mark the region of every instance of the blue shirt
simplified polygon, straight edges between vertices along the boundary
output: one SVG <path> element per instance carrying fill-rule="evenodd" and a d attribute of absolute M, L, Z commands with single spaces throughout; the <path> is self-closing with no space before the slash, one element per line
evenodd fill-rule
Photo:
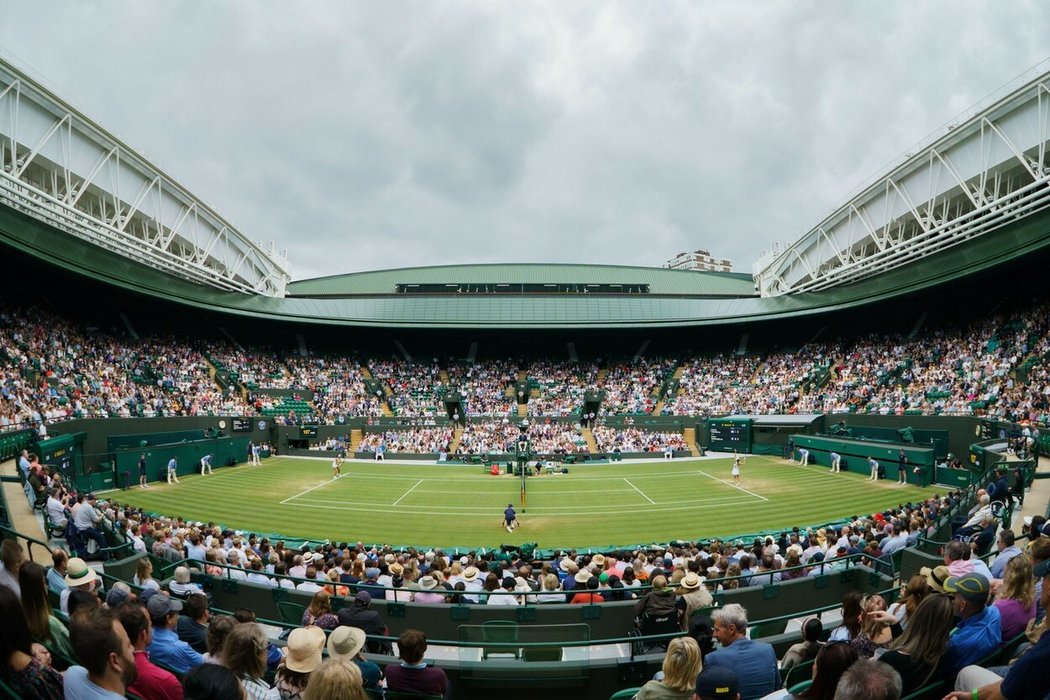
<path fill-rule="evenodd" d="M 86 668 L 76 665 L 71 667 L 65 672 L 63 682 L 65 700 L 124 700 L 124 696 L 112 692 L 96 685 L 90 681 Z"/>
<path fill-rule="evenodd" d="M 753 700 L 764 696 L 780 688 L 782 684 L 776 654 L 770 644 L 741 637 L 728 646 L 708 654 L 704 660 L 705 665 L 723 666 L 734 670 L 739 680 L 739 691 L 741 700 Z"/>
<path fill-rule="evenodd" d="M 962 621 L 951 634 L 947 651 L 947 668 L 953 676 L 965 666 L 976 663 L 998 648 L 1001 642 L 1000 611 L 994 606 L 987 606 L 983 612 Z"/>
<path fill-rule="evenodd" d="M 187 643 L 179 639 L 175 631 L 165 628 L 154 627 L 152 643 L 147 648 L 150 660 L 155 663 L 183 674 L 204 662 L 204 658 Z"/>
<path fill-rule="evenodd" d="M 175 458 L 172 458 L 169 462 L 167 466 L 168 471 L 174 471 L 176 470 L 177 462 Z"/>
<path fill-rule="evenodd" d="M 63 575 L 58 572 L 52 567 L 47 571 L 47 581 L 49 590 L 55 594 L 59 594 L 64 590 L 68 588 L 68 586 Z"/>
<path fill-rule="evenodd" d="M 1000 551 L 1000 552 L 991 563 L 989 567 L 991 573 L 994 578 L 999 579 L 1003 578 L 1007 564 L 1013 558 L 1021 554 L 1021 550 L 1017 547 L 1012 545 Z"/>

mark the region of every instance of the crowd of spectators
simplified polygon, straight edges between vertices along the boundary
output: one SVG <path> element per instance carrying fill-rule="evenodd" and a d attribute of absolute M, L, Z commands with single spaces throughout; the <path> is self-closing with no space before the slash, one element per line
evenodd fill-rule
<path fill-rule="evenodd" d="M 207 356 L 217 369 L 233 374 L 237 380 L 252 389 L 258 388 L 267 389 L 287 389 L 293 386 L 293 376 L 287 372 L 283 362 L 278 354 L 258 348 L 246 350 L 227 345 L 216 344 L 209 348 Z"/>
<path fill-rule="evenodd" d="M 0 314 L 0 429 L 40 425 L 76 417 L 138 417 L 275 413 L 294 423 L 308 415 L 330 425 L 349 417 L 375 418 L 384 414 L 384 401 L 395 415 L 409 417 L 442 415 L 449 391 L 461 393 L 466 417 L 512 415 L 516 406 L 517 361 L 448 362 L 446 382 L 438 359 L 423 362 L 394 359 L 360 359 L 344 356 L 286 356 L 254 349 L 238 350 L 229 343 L 188 343 L 174 337 L 136 338 L 83 330 L 44 308 L 4 307 Z M 525 368 L 530 394 L 527 413 L 533 417 L 580 415 L 588 393 L 604 396 L 598 417 L 652 412 L 677 367 L 681 375 L 662 404 L 665 416 L 786 413 L 977 414 L 1017 421 L 1045 422 L 1050 416 L 1050 307 L 1044 304 L 1021 312 L 983 317 L 964 329 L 936 328 L 912 338 L 870 335 L 845 342 L 824 342 L 772 353 L 606 362 L 531 361 Z M 310 407 L 294 416 L 282 414 L 282 399 L 255 391 L 247 401 L 241 384 L 260 389 L 299 389 Z M 208 358 L 239 381 L 227 387 L 216 382 Z M 370 368 L 378 386 L 368 384 L 365 366 Z"/>
<path fill-rule="evenodd" d="M 367 389 L 360 362 L 351 357 L 313 355 L 308 357 L 292 356 L 286 359 L 286 364 L 294 379 L 294 386 L 312 391 L 317 414 L 329 424 L 333 424 L 338 417 L 378 417 L 382 415 L 382 397 L 371 394 Z"/>
<path fill-rule="evenodd" d="M 447 389 L 441 379 L 441 370 L 437 359 L 426 362 L 411 360 L 386 359 L 370 361 L 369 366 L 374 377 L 388 387 L 391 393 L 387 397 L 388 405 L 395 415 L 409 417 L 433 415 L 441 412 L 443 397 Z"/>
<path fill-rule="evenodd" d="M 374 452 L 382 445 L 388 451 L 394 453 L 429 454 L 448 453 L 453 439 L 453 430 L 448 427 L 416 427 L 410 429 L 390 430 L 379 433 L 365 433 L 357 449 L 362 452 Z"/>
<path fill-rule="evenodd" d="M 597 363 L 542 360 L 530 362 L 526 371 L 530 387 L 537 387 L 540 395 L 529 399 L 527 413 L 531 416 L 566 416 L 581 412 L 587 391 L 597 391 L 600 367 Z"/>
<path fill-rule="evenodd" d="M 734 541 L 712 540 L 597 553 L 560 550 L 539 559 L 522 550 L 477 550 L 451 556 L 440 549 L 402 549 L 334 541 L 298 547 L 206 523 L 155 515 L 115 502 L 73 501 L 71 517 L 87 508 L 136 550 L 178 565 L 170 581 L 156 581 L 150 559 L 142 559 L 134 580 L 138 593 L 119 582 L 103 593 L 100 580 L 84 562 L 55 549 L 50 572 L 27 560 L 15 540 L 5 540 L 0 551 L 0 640 L 8 656 L 0 667 L 0 678 L 24 697 L 78 697 L 98 686 L 153 698 L 161 686 L 174 693 L 182 674 L 184 686 L 221 680 L 253 697 L 364 697 L 332 694 L 328 673 L 345 689 L 406 688 L 405 668 L 419 664 L 426 642 L 421 632 L 406 629 L 397 642 L 402 663 L 381 668 L 357 655 L 362 651 L 391 654 L 382 617 L 369 607 L 374 597 L 424 605 L 471 604 L 509 606 L 632 601 L 641 625 L 649 615 L 670 615 L 688 636 L 669 646 L 663 674 L 639 697 L 665 697 L 659 685 L 681 685 L 681 654 L 698 688 L 706 681 L 695 673 L 720 668 L 722 682 L 734 684 L 748 697 L 762 697 L 779 689 L 782 671 L 831 650 L 845 657 L 819 656 L 813 687 L 861 684 L 856 669 L 893 687 L 888 697 L 902 697 L 933 681 L 945 681 L 961 700 L 980 686 L 979 697 L 1043 697 L 1050 688 L 1044 665 L 1050 652 L 1044 612 L 1050 599 L 1050 529 L 1033 519 L 1028 546 L 1013 547 L 1013 532 L 1000 531 L 999 552 L 989 569 L 976 555 L 975 546 L 955 539 L 944 548 L 942 562 L 902 582 L 902 598 L 891 606 L 879 595 L 845 594 L 841 624 L 831 631 L 830 639 L 844 644 L 820 646 L 819 620 L 804 625 L 803 640 L 778 661 L 768 644 L 747 638 L 747 611 L 731 602 L 716 611 L 706 637 L 689 625 L 717 592 L 843 571 L 859 563 L 877 568 L 898 550 L 934 534 L 939 522 L 965 501 L 965 493 L 953 492 L 820 528 L 793 528 L 774 534 Z M 249 609 L 234 616 L 211 616 L 206 595 L 190 578 L 193 568 L 207 575 L 307 593 L 312 600 L 282 650 L 270 644 Z M 1016 635 L 1026 635 L 1031 642 L 1012 665 L 988 668 L 973 666 Z M 959 510 L 959 521 L 982 508 L 985 492 L 978 490 L 973 511 Z M 426 676 L 434 689 L 448 687 L 442 671 Z M 61 610 L 51 610 L 49 591 L 61 601 Z M 329 661 L 321 660 L 327 632 Z M 345 599 L 335 613 L 331 597 Z M 34 640 L 46 643 L 45 653 L 32 646 Z M 721 650 L 712 650 L 711 636 L 720 641 Z M 355 670 L 333 667 L 348 662 Z"/>
<path fill-rule="evenodd" d="M 615 450 L 622 452 L 663 452 L 667 450 L 688 450 L 682 433 L 674 432 L 651 431 L 630 426 L 614 427 L 603 425 L 598 425 L 593 428 L 593 434 L 599 450 L 603 452 L 611 452 Z"/>
<path fill-rule="evenodd" d="M 514 390 L 518 377 L 517 362 L 509 360 L 488 360 L 488 361 L 469 363 L 450 363 L 447 371 L 450 387 L 460 393 L 466 416 L 506 416 L 516 407 L 516 398 Z"/>

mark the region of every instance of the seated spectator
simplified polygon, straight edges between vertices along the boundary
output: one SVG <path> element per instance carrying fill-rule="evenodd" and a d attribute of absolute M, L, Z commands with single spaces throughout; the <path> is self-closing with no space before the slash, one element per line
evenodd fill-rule
<path fill-rule="evenodd" d="M 68 560 L 65 581 L 68 587 L 60 593 L 60 611 L 64 614 L 71 616 L 72 612 L 69 602 L 70 598 L 76 591 L 97 599 L 95 592 L 99 585 L 97 573 L 81 558 L 75 557 Z"/>
<path fill-rule="evenodd" d="M 808 700 L 832 700 L 836 697 L 835 692 L 842 675 L 858 658 L 856 651 L 851 645 L 845 642 L 832 642 L 821 648 L 815 659 L 812 671 L 812 684 L 798 695 L 793 697 L 790 693 L 785 693 L 782 697 L 786 699 L 795 697 Z"/>
<path fill-rule="evenodd" d="M 331 630 L 336 628 L 339 624 L 338 617 L 331 611 L 331 598 L 327 591 L 322 590 L 316 592 L 313 597 L 309 606 L 304 612 L 301 624 L 304 626 L 315 626 L 325 630 Z"/>
<path fill-rule="evenodd" d="M 875 656 L 876 650 L 883 649 L 889 644 L 893 637 L 892 623 L 896 623 L 895 618 L 890 624 L 886 610 L 886 602 L 882 596 L 876 594 L 867 596 L 864 598 L 860 630 L 851 642 L 861 658 L 871 658 Z"/>
<path fill-rule="evenodd" d="M 635 696 L 635 700 L 672 700 L 676 698 L 683 700 L 691 700 L 697 677 L 701 669 L 701 656 L 699 647 L 695 639 L 689 636 L 670 639 L 662 666 L 663 678 L 659 680 L 652 680 L 646 683 Z"/>
<path fill-rule="evenodd" d="M 220 615 L 212 618 L 208 626 L 207 641 L 207 652 L 203 657 L 205 663 L 214 664 L 222 664 L 225 642 L 230 632 L 238 623 L 234 617 L 227 615 Z"/>
<path fill-rule="evenodd" d="M 901 678 L 893 668 L 872 659 L 859 659 L 843 673 L 836 689 L 834 698 L 849 698 L 853 700 L 898 700 L 901 696 Z"/>
<path fill-rule="evenodd" d="M 202 592 L 192 593 L 187 597 L 177 623 L 176 631 L 179 639 L 187 643 L 197 652 L 202 655 L 207 652 L 207 640 L 209 620 L 211 619 L 207 595 Z"/>
<path fill-rule="evenodd" d="M 695 682 L 693 700 L 740 700 L 739 684 L 736 672 L 730 668 L 719 666 L 706 666 L 698 675 Z"/>
<path fill-rule="evenodd" d="M 20 589 L 18 581 L 19 569 L 24 559 L 22 548 L 16 539 L 4 539 L 0 544 L 0 581 L 0 586 L 6 587 L 20 597 Z"/>
<path fill-rule="evenodd" d="M 359 591 L 355 596 L 351 605 L 340 609 L 337 614 L 340 625 L 344 626 L 360 628 L 369 636 L 385 636 L 387 632 L 387 627 L 377 611 L 371 608 L 371 595 L 366 591 Z M 366 649 L 372 653 L 385 653 L 392 649 L 392 644 L 378 640 L 369 640 L 366 645 Z"/>
<path fill-rule="evenodd" d="M 668 615 L 677 615 L 677 602 L 674 591 L 667 586 L 667 578 L 662 575 L 657 575 L 652 580 L 652 587 L 650 591 L 639 599 L 635 606 L 635 617 L 639 619 L 661 617 Z"/>
<path fill-rule="evenodd" d="M 819 618 L 809 618 L 802 623 L 801 630 L 804 640 L 791 646 L 781 660 L 780 667 L 782 674 L 786 675 L 791 668 L 815 658 L 821 648 L 820 637 L 823 631 L 823 626 Z"/>
<path fill-rule="evenodd" d="M 67 658 L 72 658 L 74 654 L 70 642 L 67 628 L 53 614 L 47 591 L 44 573 L 42 567 L 34 562 L 24 562 L 19 571 L 19 582 L 22 593 L 22 605 L 30 631 L 34 639 L 50 646 Z"/>
<path fill-rule="evenodd" d="M 135 680 L 137 671 L 133 647 L 124 628 L 111 610 L 103 608 L 84 609 L 71 618 L 70 635 L 77 659 L 83 665 L 71 666 L 64 675 L 65 697 L 71 700 L 83 698 L 111 698 L 115 700 L 124 697 L 129 684 Z"/>
<path fill-rule="evenodd" d="M 365 692 L 361 673 L 359 667 L 353 664 L 332 660 L 328 660 L 319 667 L 312 675 L 311 684 L 302 696 L 303 700 L 368 700 L 369 696 Z"/>
<path fill-rule="evenodd" d="M 4 620 L 0 628 L 0 678 L 21 697 L 30 698 L 41 698 L 45 700 L 61 700 L 63 696 L 63 677 L 52 669 L 43 665 L 32 653 L 32 637 L 18 597 L 10 588 L 0 586 L 0 619 Z"/>
<path fill-rule="evenodd" d="M 999 610 L 994 606 L 988 606 L 989 582 L 984 576 L 974 573 L 959 577 L 950 577 L 944 584 L 945 591 L 954 596 L 955 615 L 961 619 L 950 639 L 945 662 L 945 670 L 949 676 L 953 676 L 964 667 L 982 659 L 998 648 L 1002 640 Z"/>
<path fill-rule="evenodd" d="M 917 607 L 930 592 L 926 577 L 921 574 L 915 574 L 904 586 L 899 600 L 889 607 L 888 611 L 894 616 L 903 627 L 907 626 L 908 618 L 913 614 Z"/>
<path fill-rule="evenodd" d="M 1000 613 L 1002 643 L 1005 644 L 1025 630 L 1029 622 L 1035 619 L 1036 611 L 1035 581 L 1031 562 L 1026 556 L 1017 556 L 1008 561 L 1003 581 L 993 603 Z"/>
<path fill-rule="evenodd" d="M 149 656 L 152 661 L 181 674 L 203 662 L 203 657 L 187 643 L 179 639 L 175 630 L 178 624 L 179 613 L 183 608 L 183 602 L 161 592 L 150 596 L 146 606 L 153 626 L 152 640 L 148 648 Z"/>
<path fill-rule="evenodd" d="M 364 658 L 363 651 L 366 641 L 365 632 L 359 628 L 339 626 L 329 634 L 327 646 L 328 654 L 330 659 L 352 663 L 357 666 L 362 676 L 365 688 L 372 691 L 379 691 L 382 672 L 378 665 Z"/>
<path fill-rule="evenodd" d="M 985 700 L 1002 698 L 1006 700 L 1019 700 L 1031 698 L 1045 698 L 1050 692 L 1050 673 L 1046 673 L 1050 665 L 1050 634 L 1043 633 L 1035 644 L 1011 665 L 988 668 L 973 665 L 963 668 L 957 676 L 954 692 L 945 698 L 955 700 L 970 700 L 974 697 Z M 1035 575 L 1039 578 L 1045 578 L 1050 572 L 1045 561 L 1035 568 Z M 1050 598 L 1050 588 L 1043 592 L 1044 599 Z"/>
<path fill-rule="evenodd" d="M 268 644 L 262 629 L 255 622 L 241 622 L 229 634 L 224 645 L 223 658 L 224 665 L 236 674 L 241 680 L 249 700 L 280 700 L 280 693 L 263 680 L 267 666 Z"/>
<path fill-rule="evenodd" d="M 440 668 L 428 666 L 423 660 L 427 647 L 425 634 L 419 630 L 407 629 L 400 634 L 398 640 L 398 648 L 400 663 L 387 665 L 385 671 L 388 689 L 401 692 L 447 696 L 450 688 L 446 675 Z"/>
<path fill-rule="evenodd" d="M 687 623 L 697 610 L 709 607 L 713 604 L 713 597 L 704 585 L 705 579 L 690 571 L 679 581 L 677 606 L 682 612 L 683 622 Z"/>
<path fill-rule="evenodd" d="M 234 673 L 224 666 L 214 663 L 206 663 L 192 669 L 183 679 L 182 685 L 184 694 L 184 700 L 229 700 L 243 697 L 244 690 L 240 680 Z"/>
<path fill-rule="evenodd" d="M 944 675 L 938 672 L 947 650 L 951 632 L 955 624 L 954 606 L 950 597 L 943 595 L 928 595 L 909 617 L 912 622 L 900 637 L 892 642 L 887 652 L 878 657 L 880 661 L 893 667 L 901 677 L 904 695 L 909 695 Z"/>
<path fill-rule="evenodd" d="M 144 700 L 182 700 L 184 691 L 179 681 L 172 673 L 157 666 L 149 659 L 146 649 L 152 640 L 152 626 L 150 618 L 144 607 L 138 603 L 128 603 L 119 608 L 117 615 L 133 647 L 136 672 L 134 681 L 126 689 Z"/>
<path fill-rule="evenodd" d="M 420 578 L 417 584 L 420 590 L 413 594 L 413 601 L 417 603 L 428 604 L 443 604 L 447 602 L 444 594 L 438 591 L 442 590 L 436 577 L 428 575 Z"/>
<path fill-rule="evenodd" d="M 576 593 L 570 601 L 571 604 L 596 604 L 604 602 L 603 596 L 598 592 L 599 586 L 599 578 L 595 576 L 591 576 L 584 585 L 584 589 Z"/>
<path fill-rule="evenodd" d="M 47 579 L 49 591 L 56 595 L 61 596 L 62 592 L 69 587 L 65 580 L 67 566 L 69 557 L 65 550 L 56 547 L 52 552 L 52 566 L 47 572 Z"/>
<path fill-rule="evenodd" d="M 711 666 L 724 666 L 734 669 L 742 680 L 740 684 L 740 695 L 743 700 L 752 700 L 768 694 L 780 688 L 782 682 L 776 656 L 771 645 L 746 638 L 748 622 L 746 610 L 738 604 L 729 604 L 713 612 L 714 634 L 723 647 L 705 657 L 705 664 Z"/>
<path fill-rule="evenodd" d="M 283 700 L 298 700 L 303 697 L 312 675 L 322 664 L 322 654 L 326 641 L 325 632 L 320 628 L 313 625 L 292 630 L 288 636 L 285 657 L 276 670 L 274 689 L 278 691 Z"/>
<path fill-rule="evenodd" d="M 175 568 L 174 579 L 169 585 L 169 590 L 173 596 L 184 599 L 192 593 L 201 592 L 199 584 L 191 583 L 189 567 L 180 566 Z"/>

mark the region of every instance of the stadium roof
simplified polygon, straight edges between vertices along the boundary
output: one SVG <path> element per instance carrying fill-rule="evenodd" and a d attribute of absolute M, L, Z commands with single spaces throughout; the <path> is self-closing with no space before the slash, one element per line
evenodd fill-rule
<path fill-rule="evenodd" d="M 287 288 L 288 297 L 315 296 L 338 297 L 368 295 L 387 295 L 395 292 L 398 285 L 409 284 L 466 285 L 510 284 L 603 285 L 647 285 L 647 294 L 710 297 L 750 297 L 756 295 L 752 275 L 743 273 L 697 272 L 646 267 L 563 264 L 505 264 L 453 265 L 380 270 L 324 277 L 293 282 Z"/>

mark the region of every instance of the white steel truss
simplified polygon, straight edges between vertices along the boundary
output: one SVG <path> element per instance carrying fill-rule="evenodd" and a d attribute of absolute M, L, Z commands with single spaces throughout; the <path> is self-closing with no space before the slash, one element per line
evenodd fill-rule
<path fill-rule="evenodd" d="M 81 239 L 177 277 L 226 291 L 282 297 L 289 279 L 286 253 L 253 241 L 157 167 L 14 66 L 0 59 L 0 202 Z"/>
<path fill-rule="evenodd" d="M 985 234 L 1050 206 L 1050 159 L 1046 153 L 1050 132 L 1050 63 L 1044 62 L 960 119 L 912 148 L 903 160 L 861 190 L 791 246 L 773 251 L 755 264 L 755 283 L 762 297 L 823 290 L 848 284 L 898 267 Z"/>

